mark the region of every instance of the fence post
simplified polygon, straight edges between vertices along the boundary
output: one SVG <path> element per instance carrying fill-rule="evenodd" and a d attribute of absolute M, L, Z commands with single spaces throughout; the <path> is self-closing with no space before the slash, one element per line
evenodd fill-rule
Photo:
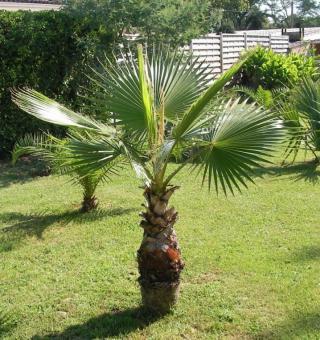
<path fill-rule="evenodd" d="M 223 33 L 220 33 L 220 62 L 221 73 L 225 72 L 224 71 L 224 67 L 223 63 L 224 65 L 223 50 Z"/>
<path fill-rule="evenodd" d="M 269 35 L 269 48 L 272 49 L 272 36 L 270 32 Z"/>
<path fill-rule="evenodd" d="M 192 39 L 189 45 L 189 50 L 191 57 L 190 63 L 192 63 L 193 59 L 193 41 Z"/>
<path fill-rule="evenodd" d="M 248 48 L 247 34 L 248 33 L 244 32 L 244 47 L 246 51 Z"/>

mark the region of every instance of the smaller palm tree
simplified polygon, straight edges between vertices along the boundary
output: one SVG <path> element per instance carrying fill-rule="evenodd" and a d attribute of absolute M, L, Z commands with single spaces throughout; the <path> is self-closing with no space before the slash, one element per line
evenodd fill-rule
<path fill-rule="evenodd" d="M 48 122 L 95 132 L 100 137 L 89 143 L 75 144 L 72 150 L 75 157 L 75 164 L 81 173 L 94 172 L 105 164 L 104 149 L 110 147 L 110 140 L 114 141 L 112 147 L 120 151 L 130 162 L 138 177 L 143 180 L 144 210 L 141 214 L 142 219 L 140 225 L 144 231 L 137 258 L 140 276 L 139 280 L 143 304 L 149 309 L 162 313 L 168 312 L 177 300 L 180 283 L 180 275 L 184 265 L 174 226 L 178 218 L 178 212 L 170 204 L 171 197 L 179 187 L 174 182 L 178 173 L 184 168 L 197 169 L 202 175 L 202 183 L 207 182 L 209 187 L 225 193 L 247 187 L 246 181 L 252 181 L 252 167 L 258 167 L 269 158 L 276 143 L 282 138 L 272 113 L 254 104 L 241 103 L 237 100 L 223 100 L 218 94 L 244 64 L 246 58 L 244 57 L 220 77 L 210 84 L 205 70 L 199 65 L 199 61 L 163 50 L 154 51 L 152 57 L 145 54 L 139 45 L 137 61 L 132 58 L 115 67 L 109 60 L 96 75 L 95 80 L 101 89 L 107 111 L 111 112 L 116 132 L 108 126 L 71 111 L 33 90 L 14 91 L 13 100 L 26 112 Z M 182 161 L 173 168 L 168 164 L 175 155 Z"/>
<path fill-rule="evenodd" d="M 98 185 L 105 180 L 109 180 L 111 175 L 117 173 L 123 160 L 116 148 L 108 148 L 104 147 L 105 160 L 104 161 L 104 166 L 90 172 L 84 173 L 83 169 L 79 170 L 77 164 L 77 154 L 74 153 L 74 148 L 83 147 L 90 143 L 94 140 L 93 135 L 88 133 L 85 134 L 70 130 L 69 137 L 61 139 L 48 134 L 42 134 L 33 136 L 28 135 L 18 141 L 15 145 L 12 154 L 13 163 L 15 164 L 20 157 L 24 155 L 33 155 L 45 160 L 55 172 L 61 175 L 68 174 L 71 178 L 73 183 L 81 186 L 83 193 L 83 198 L 81 208 L 81 212 L 88 212 L 96 209 L 99 203 L 95 193 Z"/>
<path fill-rule="evenodd" d="M 303 79 L 301 83 L 300 83 L 291 90 L 288 96 L 289 100 L 282 103 L 280 113 L 286 127 L 287 127 L 289 134 L 289 142 L 287 146 L 285 158 L 287 158 L 291 155 L 293 155 L 293 161 L 301 150 L 310 151 L 314 156 L 315 163 L 319 163 L 320 139 L 320 81 L 315 81 L 311 79 Z"/>

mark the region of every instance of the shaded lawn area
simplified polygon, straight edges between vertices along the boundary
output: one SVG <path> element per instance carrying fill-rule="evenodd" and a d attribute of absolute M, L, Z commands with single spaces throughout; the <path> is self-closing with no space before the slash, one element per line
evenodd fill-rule
<path fill-rule="evenodd" d="M 281 168 L 276 166 L 257 172 L 257 185 L 234 197 L 225 198 L 208 192 L 206 188 L 199 190 L 200 180 L 184 172 L 175 181 L 183 187 L 173 196 L 172 203 L 180 213 L 177 230 L 186 264 L 184 272 L 180 302 L 174 313 L 158 320 L 146 314 L 138 307 L 140 299 L 135 254 L 140 243 L 142 231 L 138 216 L 143 200 L 140 184 L 129 170 L 109 184 L 98 189 L 101 204 L 98 212 L 86 215 L 77 213 L 82 193 L 65 178 L 53 176 L 31 178 L 24 167 L 12 168 L 8 165 L 0 166 L 0 339 L 75 339 L 110 338 L 151 339 L 200 339 L 319 339 L 320 329 L 320 185 L 317 185 L 318 173 L 308 164 Z M 258 177 L 264 174 L 264 180 Z"/>

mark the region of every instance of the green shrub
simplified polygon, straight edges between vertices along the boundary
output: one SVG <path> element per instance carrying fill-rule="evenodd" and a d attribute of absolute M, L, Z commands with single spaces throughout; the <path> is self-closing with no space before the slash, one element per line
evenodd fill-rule
<path fill-rule="evenodd" d="M 302 55 L 294 54 L 285 55 L 283 54 L 278 54 L 269 49 L 262 48 L 258 48 L 256 53 L 251 56 L 242 71 L 240 84 L 254 88 L 261 86 L 265 89 L 273 89 L 286 86 L 292 86 L 298 82 L 302 77 L 314 76 L 317 72 L 315 58 Z"/>
<path fill-rule="evenodd" d="M 0 143 L 0 156 L 10 151 L 15 141 L 26 134 L 49 129 L 53 132 L 62 131 L 36 119 L 32 119 L 15 106 L 11 101 L 10 87 L 28 86 L 37 89 L 54 98 L 66 103 L 74 109 L 81 110 L 85 101 L 79 96 L 82 87 L 92 86 L 87 78 L 83 75 L 86 70 L 86 65 L 94 62 L 95 58 L 100 49 L 111 50 L 111 46 L 115 40 L 112 32 L 108 32 L 67 13 L 55 11 L 39 12 L 30 12 L 22 11 L 14 12 L 0 11 Z"/>
<path fill-rule="evenodd" d="M 220 16 L 220 10 L 212 8 L 210 0 L 200 1 L 168 0 L 164 1 L 130 0 L 105 1 L 87 0 L 70 0 L 63 1 L 66 5 L 62 11 L 36 12 L 12 12 L 0 11 L 0 155 L 11 150 L 15 141 L 27 133 L 39 132 L 39 129 L 52 131 L 52 127 L 41 122 L 29 118 L 12 104 L 10 98 L 10 87 L 28 86 L 36 89 L 62 103 L 67 103 L 72 109 L 85 111 L 86 100 L 81 96 L 90 93 L 90 98 L 97 93 L 95 86 L 83 75 L 90 72 L 87 65 L 93 66 L 99 55 L 112 50 L 121 43 L 126 47 L 127 43 L 123 36 L 125 32 L 139 32 L 151 48 L 154 43 L 167 42 L 172 46 L 183 45 L 189 42 L 193 38 L 206 33 L 218 23 Z M 98 107 L 99 100 L 95 100 L 96 107 L 90 106 L 90 112 L 101 120 L 105 107 Z"/>

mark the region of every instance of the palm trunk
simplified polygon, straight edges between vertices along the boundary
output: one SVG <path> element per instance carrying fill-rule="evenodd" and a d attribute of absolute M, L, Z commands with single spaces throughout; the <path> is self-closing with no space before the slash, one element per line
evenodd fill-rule
<path fill-rule="evenodd" d="M 177 301 L 179 292 L 180 280 L 180 274 L 184 266 L 176 235 L 173 227 L 177 219 L 177 212 L 172 208 L 168 208 L 168 202 L 177 187 L 173 187 L 161 193 L 155 193 L 151 188 L 146 188 L 144 194 L 147 203 L 145 212 L 140 215 L 144 218 L 141 222 L 141 226 L 144 230 L 144 234 L 141 246 L 138 251 L 139 281 L 141 289 L 142 301 L 144 307 L 157 313 L 162 314 L 169 312 Z"/>
<path fill-rule="evenodd" d="M 82 203 L 81 210 L 81 212 L 89 212 L 96 209 L 99 203 L 97 198 L 93 195 L 94 196 L 84 196 Z"/>

